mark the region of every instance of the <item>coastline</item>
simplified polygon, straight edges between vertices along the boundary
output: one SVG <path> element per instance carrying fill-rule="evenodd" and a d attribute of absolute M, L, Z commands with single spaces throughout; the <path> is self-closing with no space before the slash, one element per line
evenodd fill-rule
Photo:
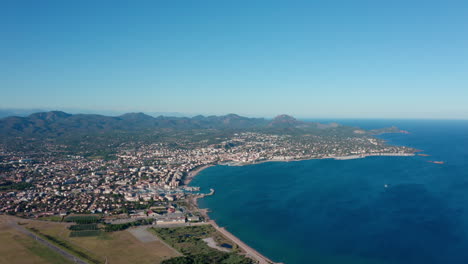
<path fill-rule="evenodd" d="M 205 197 L 197 195 L 190 198 L 189 201 L 204 218 L 206 222 L 210 224 L 214 228 L 224 236 L 236 244 L 245 252 L 247 256 L 255 260 L 260 264 L 281 264 L 283 263 L 274 262 L 251 247 L 223 227 L 221 227 L 213 220 L 208 215 L 209 209 L 207 208 L 203 209 L 198 207 L 198 199 Z M 321 159 L 347 160 L 378 156 L 416 156 L 416 153 L 373 153 L 371 154 L 341 156 L 337 156 L 313 158 L 294 159 L 275 159 L 250 162 L 237 162 L 227 161 L 226 165 L 233 166 L 241 166 L 265 163 L 268 162 L 288 162 Z M 188 185 L 200 172 L 207 168 L 223 164 L 217 163 L 215 164 L 208 164 L 197 167 L 193 170 L 189 171 L 183 182 L 184 185 Z"/>
<path fill-rule="evenodd" d="M 225 228 L 220 226 L 212 219 L 207 214 L 211 211 L 206 208 L 203 209 L 198 207 L 198 199 L 203 197 L 201 196 L 195 196 L 190 198 L 189 202 L 193 204 L 196 207 L 198 212 L 205 218 L 205 222 L 209 224 L 226 238 L 230 240 L 238 246 L 245 252 L 245 256 L 250 258 L 254 260 L 259 264 L 282 264 L 284 263 L 275 262 L 271 260 L 254 249 L 245 243 L 237 237 L 231 233 Z"/>
<path fill-rule="evenodd" d="M 293 162 L 311 160 L 320 160 L 327 159 L 342 160 L 359 159 L 369 157 L 403 157 L 416 156 L 416 152 L 420 152 L 420 149 L 415 152 L 411 153 L 379 153 L 361 154 L 357 154 L 342 156 L 333 156 L 317 157 L 295 158 L 280 159 L 280 158 L 266 160 L 254 161 L 243 162 L 237 161 L 230 161 L 216 164 L 212 164 L 208 167 L 219 165 L 236 166 L 244 166 L 249 165 L 260 164 L 270 162 Z M 192 178 L 196 176 L 195 174 Z"/>
<path fill-rule="evenodd" d="M 209 220 L 209 223 L 219 232 L 227 238 L 237 244 L 240 248 L 246 252 L 246 256 L 258 261 L 259 264 L 281 264 L 283 263 L 278 263 L 271 260 L 246 244 L 243 242 L 238 238 L 223 227 L 219 227 L 215 221 L 213 220 Z"/>
<path fill-rule="evenodd" d="M 186 176 L 183 181 L 183 185 L 188 185 L 192 181 L 195 176 L 203 170 L 216 165 L 217 164 L 205 164 L 207 165 L 203 165 L 199 166 L 192 170 L 188 172 Z"/>
<path fill-rule="evenodd" d="M 260 264 L 283 264 L 272 261 L 268 258 L 249 246 L 237 237 L 231 233 L 223 227 L 221 227 L 213 220 L 208 216 L 209 209 L 205 209 L 199 208 L 198 203 L 198 199 L 205 196 L 201 196 L 197 195 L 189 198 L 189 203 L 191 203 L 201 215 L 205 218 L 205 222 L 209 224 L 216 230 L 222 234 L 222 235 L 236 244 L 245 252 L 246 256 L 256 261 Z M 184 180 L 184 185 L 188 185 L 193 179 L 199 173 L 203 170 L 216 165 L 217 164 L 208 164 L 196 168 L 188 173 L 187 177 Z"/>

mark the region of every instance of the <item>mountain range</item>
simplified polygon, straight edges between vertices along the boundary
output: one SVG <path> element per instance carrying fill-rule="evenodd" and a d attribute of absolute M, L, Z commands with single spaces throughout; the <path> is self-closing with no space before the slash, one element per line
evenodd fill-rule
<path fill-rule="evenodd" d="M 289 115 L 280 115 L 271 120 L 263 118 L 250 118 L 232 114 L 220 116 L 205 116 L 199 115 L 191 118 L 187 117 L 173 117 L 161 116 L 155 117 L 142 113 L 129 113 L 118 116 L 108 116 L 92 114 L 71 114 L 60 111 L 52 111 L 35 113 L 25 117 L 17 116 L 12 116 L 0 119 L 0 135 L 8 137 L 15 136 L 46 136 L 61 135 L 65 133 L 103 133 L 113 131 L 133 131 L 167 129 L 187 130 L 194 129 L 228 129 L 243 130 L 247 129 L 292 130 L 300 129 L 313 130 L 318 130 L 340 126 L 336 123 L 328 124 L 322 124 L 314 122 L 308 122 L 300 121 Z"/>

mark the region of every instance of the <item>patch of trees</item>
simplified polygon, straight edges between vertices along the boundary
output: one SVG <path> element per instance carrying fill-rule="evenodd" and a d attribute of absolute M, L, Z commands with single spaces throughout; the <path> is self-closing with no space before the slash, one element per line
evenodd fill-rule
<path fill-rule="evenodd" d="M 162 261 L 162 264 L 251 264 L 255 263 L 250 259 L 236 254 L 231 253 L 215 252 L 211 252 L 213 253 L 192 255 L 177 257 Z"/>
<path fill-rule="evenodd" d="M 107 232 L 119 231 L 127 229 L 131 227 L 143 225 L 150 225 L 152 224 L 154 220 L 152 219 L 139 219 L 141 220 L 137 220 L 137 221 L 120 224 L 106 224 L 104 230 Z"/>
<path fill-rule="evenodd" d="M 69 216 L 64 219 L 66 223 L 67 222 L 74 222 L 78 224 L 83 224 L 81 225 L 88 224 L 97 223 L 100 219 L 102 217 L 95 215 L 72 215 L 74 216 Z"/>
<path fill-rule="evenodd" d="M 76 224 L 78 225 L 73 225 L 69 227 L 70 230 L 75 231 L 92 230 L 98 230 L 97 224 Z"/>
<path fill-rule="evenodd" d="M 87 237 L 98 236 L 102 233 L 101 232 L 100 230 L 84 230 L 82 231 L 73 231 L 70 233 L 70 237 Z"/>

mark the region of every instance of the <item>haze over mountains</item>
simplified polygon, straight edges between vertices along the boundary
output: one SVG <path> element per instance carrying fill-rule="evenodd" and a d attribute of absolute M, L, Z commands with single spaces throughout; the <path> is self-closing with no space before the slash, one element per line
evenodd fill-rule
<path fill-rule="evenodd" d="M 49 112 L 41 112 L 32 114 L 26 117 L 13 116 L 0 119 L 0 135 L 7 136 L 23 136 L 60 135 L 66 133 L 103 133 L 113 131 L 136 131 L 156 129 L 249 129 L 321 129 L 337 127 L 337 124 L 322 124 L 314 122 L 304 122 L 287 115 L 280 115 L 271 120 L 263 118 L 250 118 L 232 114 L 220 116 L 205 116 L 199 115 L 191 118 L 185 117 L 173 117 L 161 116 L 155 117 L 142 113 L 129 113 L 118 116 L 108 116 L 92 114 L 71 114 L 60 111 L 51 111 Z"/>
<path fill-rule="evenodd" d="M 0 118 L 3 118 L 13 116 L 18 116 L 25 117 L 35 113 L 42 112 L 57 111 L 57 109 L 41 108 L 33 108 L 29 109 L 25 108 L 0 108 Z M 66 112 L 72 114 L 96 114 L 108 116 L 116 116 L 121 115 L 126 113 L 125 111 L 109 110 L 92 110 L 88 109 L 68 108 L 64 108 L 59 111 Z M 175 112 L 144 112 L 148 115 L 155 117 L 163 115 L 163 116 L 182 117 L 191 117 L 196 115 L 194 114 Z"/>
<path fill-rule="evenodd" d="M 40 112 L 44 112 L 46 110 L 40 109 L 8 109 L 2 108 L 4 109 L 0 109 L 0 118 L 2 118 L 12 116 L 23 116 L 21 117 L 27 116 L 34 113 Z"/>

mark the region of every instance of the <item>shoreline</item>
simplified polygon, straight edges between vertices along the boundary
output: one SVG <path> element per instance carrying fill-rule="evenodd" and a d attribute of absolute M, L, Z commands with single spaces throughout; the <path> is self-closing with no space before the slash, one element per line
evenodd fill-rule
<path fill-rule="evenodd" d="M 189 172 L 182 183 L 187 187 L 193 179 L 203 170 L 224 163 L 229 166 L 242 166 L 258 164 L 270 162 L 289 162 L 310 160 L 323 159 L 345 160 L 358 159 L 369 157 L 375 157 L 402 156 L 407 157 L 412 156 L 416 156 L 416 153 L 374 153 L 372 154 L 353 155 L 343 156 L 339 156 L 296 159 L 283 159 L 285 160 L 277 159 L 265 160 L 253 162 L 238 162 L 229 161 L 213 164 L 208 164 L 199 166 Z M 212 219 L 207 215 L 210 211 L 209 208 L 200 208 L 198 205 L 198 199 L 205 197 L 197 195 L 189 198 L 189 200 L 200 214 L 205 218 L 205 222 L 209 223 L 214 228 L 224 236 L 236 244 L 245 252 L 247 256 L 255 260 L 260 264 L 283 264 L 281 263 L 272 261 L 267 257 L 263 255 L 248 245 L 231 233 L 225 228 L 220 226 Z M 231 162 L 235 165 L 228 165 Z"/>
<path fill-rule="evenodd" d="M 203 165 L 199 166 L 192 170 L 188 172 L 186 176 L 184 177 L 183 184 L 185 186 L 189 185 L 190 183 L 193 179 L 196 176 L 203 170 L 216 165 L 217 164 L 205 164 L 207 165 Z"/>
<path fill-rule="evenodd" d="M 257 251 L 246 244 L 241 240 L 227 230 L 223 227 L 219 227 L 215 221 L 213 220 L 209 220 L 209 222 L 213 228 L 214 228 L 224 236 L 232 241 L 237 244 L 240 248 L 246 252 L 246 256 L 256 260 L 260 264 L 281 264 L 283 263 L 278 263 L 271 260 Z"/>
<path fill-rule="evenodd" d="M 375 153 L 361 154 L 357 154 L 342 156 L 333 156 L 302 158 L 274 159 L 255 161 L 249 161 L 245 162 L 237 161 L 226 161 L 214 164 L 207 165 L 205 166 L 209 167 L 220 165 L 233 166 L 243 166 L 259 164 L 271 162 L 292 162 L 312 160 L 323 160 L 327 159 L 342 160 L 359 159 L 369 157 L 406 157 L 417 156 L 416 152 L 420 152 L 420 150 L 412 153 Z M 202 169 L 198 170 L 197 168 L 196 173 L 198 174 Z M 191 179 L 196 176 L 196 174 L 191 176 Z"/>
<path fill-rule="evenodd" d="M 234 243 L 245 252 L 245 256 L 254 260 L 259 264 L 282 264 L 284 263 L 275 262 L 270 259 L 245 243 L 240 239 L 231 233 L 225 228 L 218 225 L 215 220 L 211 219 L 208 214 L 211 211 L 207 208 L 199 208 L 197 199 L 202 198 L 201 196 L 195 196 L 190 198 L 189 202 L 190 202 L 196 207 L 198 212 L 205 218 L 205 222 L 209 224 L 217 231 L 226 238 Z"/>
<path fill-rule="evenodd" d="M 214 220 L 210 218 L 208 214 L 211 211 L 207 208 L 200 208 L 198 205 L 198 199 L 204 197 L 204 195 L 196 195 L 189 198 L 189 204 L 192 204 L 196 209 L 203 217 L 206 223 L 210 224 L 212 227 L 222 235 L 236 244 L 244 251 L 246 256 L 254 260 L 259 264 L 281 264 L 283 263 L 274 262 L 251 247 L 249 246 L 237 237 L 224 228 L 219 226 Z M 193 179 L 199 173 L 203 170 L 216 165 L 217 164 L 208 164 L 196 168 L 188 173 L 187 177 L 184 181 L 184 185 L 188 185 Z"/>

